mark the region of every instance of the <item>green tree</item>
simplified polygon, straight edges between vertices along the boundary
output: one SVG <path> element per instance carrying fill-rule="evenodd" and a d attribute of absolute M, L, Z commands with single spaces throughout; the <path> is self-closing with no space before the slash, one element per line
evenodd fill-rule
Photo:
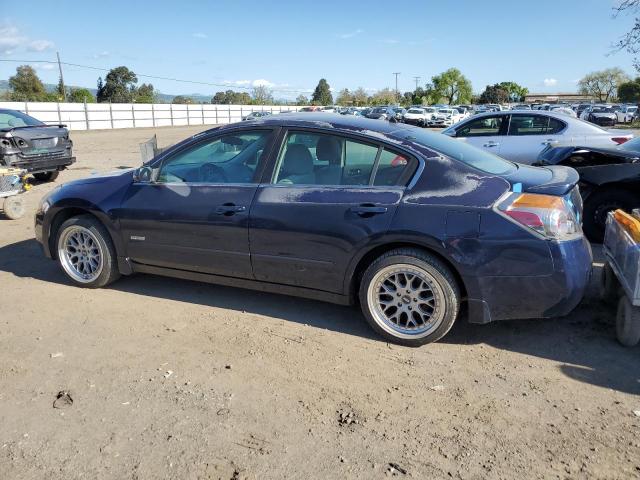
<path fill-rule="evenodd" d="M 514 102 L 519 102 L 524 101 L 524 97 L 529 93 L 528 89 L 514 82 L 509 81 L 498 83 L 499 87 L 507 91 L 509 97 L 509 101 Z"/>
<path fill-rule="evenodd" d="M 258 85 L 253 88 L 252 96 L 253 98 L 253 104 L 260 105 L 274 104 L 274 99 L 271 90 L 265 85 Z"/>
<path fill-rule="evenodd" d="M 640 72 L 640 59 L 636 58 L 640 51 L 640 19 L 636 16 L 633 22 L 633 27 L 621 37 L 614 45 L 614 51 L 624 50 L 634 56 L 633 63 L 635 70 Z M 619 0 L 617 5 L 614 9 L 614 16 L 626 13 L 636 14 L 640 7 L 640 0 Z"/>
<path fill-rule="evenodd" d="M 353 104 L 354 100 L 353 101 L 353 96 L 349 90 L 348 88 L 343 88 L 338 94 L 336 98 L 336 103 L 337 105 L 348 106 Z"/>
<path fill-rule="evenodd" d="M 495 84 L 493 85 L 488 85 L 485 89 L 481 94 L 479 98 L 479 103 L 486 104 L 490 103 L 494 104 L 495 103 L 500 104 L 508 102 L 510 99 L 510 95 L 509 91 L 502 87 L 501 84 Z"/>
<path fill-rule="evenodd" d="M 41 101 L 46 99 L 47 93 L 43 84 L 33 68 L 27 65 L 23 65 L 16 68 L 16 74 L 9 78 L 9 84 L 11 88 L 11 99 L 15 101 Z"/>
<path fill-rule="evenodd" d="M 593 97 L 602 102 L 606 102 L 613 98 L 617 92 L 618 86 L 629 81 L 629 77 L 619 68 L 610 68 L 604 70 L 592 72 L 583 77 L 578 83 L 579 90 L 581 94 Z"/>
<path fill-rule="evenodd" d="M 155 96 L 155 92 L 152 84 L 143 84 L 135 90 L 134 100 L 138 103 L 154 103 Z"/>
<path fill-rule="evenodd" d="M 77 88 L 71 87 L 68 98 L 70 102 L 79 103 L 95 103 L 95 98 L 89 90 L 85 88 Z"/>
<path fill-rule="evenodd" d="M 355 106 L 361 106 L 365 105 L 368 101 L 368 96 L 366 92 L 363 87 L 359 87 L 353 92 L 352 97 L 353 95 L 353 101 Z"/>
<path fill-rule="evenodd" d="M 301 94 L 296 98 L 295 104 L 298 105 L 308 105 L 309 101 L 309 100 L 305 95 Z"/>
<path fill-rule="evenodd" d="M 637 77 L 635 80 L 623 83 L 618 86 L 617 93 L 618 101 L 628 103 L 640 103 L 640 77 Z"/>
<path fill-rule="evenodd" d="M 317 105 L 333 105 L 333 97 L 331 93 L 329 85 L 325 78 L 321 78 L 312 95 L 312 104 Z"/>
<path fill-rule="evenodd" d="M 104 85 L 98 89 L 97 102 L 130 103 L 136 98 L 136 86 L 138 79 L 134 72 L 133 72 L 123 65 L 110 70 L 105 78 Z M 103 81 L 99 78 L 99 84 Z"/>
<path fill-rule="evenodd" d="M 369 102 L 373 105 L 389 105 L 395 103 L 397 99 L 395 90 L 393 90 L 386 88 L 376 92 L 369 98 Z"/>
<path fill-rule="evenodd" d="M 64 86 L 62 77 L 60 75 L 58 83 L 56 87 L 56 93 L 59 100 L 60 101 L 64 101 L 65 99 L 66 93 L 68 93 L 68 89 Z"/>
<path fill-rule="evenodd" d="M 469 103 L 472 96 L 472 86 L 470 81 L 456 68 L 451 68 L 440 74 L 432 77 L 432 82 L 434 93 L 443 98 L 450 104 Z"/>
<path fill-rule="evenodd" d="M 246 92 L 236 92 L 232 90 L 228 90 L 224 92 L 218 92 L 212 97 L 211 102 L 213 104 L 229 104 L 248 105 L 252 103 L 252 99 L 250 95 Z"/>
<path fill-rule="evenodd" d="M 194 103 L 192 98 L 186 96 L 180 95 L 178 95 L 173 98 L 171 102 L 173 104 L 192 104 Z"/>

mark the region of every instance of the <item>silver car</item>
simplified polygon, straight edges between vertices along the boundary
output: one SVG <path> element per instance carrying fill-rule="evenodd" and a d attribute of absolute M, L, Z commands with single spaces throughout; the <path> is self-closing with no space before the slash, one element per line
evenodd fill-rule
<path fill-rule="evenodd" d="M 465 141 L 477 147 L 482 148 L 509 160 L 527 164 L 535 162 L 541 151 L 549 145 L 597 147 L 612 148 L 634 137 L 632 133 L 620 130 L 608 131 L 593 124 L 552 111 L 503 111 L 479 114 L 447 128 L 442 133 Z"/>

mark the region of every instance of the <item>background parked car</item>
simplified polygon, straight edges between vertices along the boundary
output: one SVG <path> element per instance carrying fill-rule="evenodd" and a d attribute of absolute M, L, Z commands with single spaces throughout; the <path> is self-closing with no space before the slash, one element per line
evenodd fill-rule
<path fill-rule="evenodd" d="M 252 112 L 244 117 L 243 116 L 243 121 L 256 119 L 258 118 L 265 117 L 272 114 L 271 112 L 257 111 L 256 112 Z M 283 113 L 285 112 L 280 112 Z"/>
<path fill-rule="evenodd" d="M 617 121 L 619 123 L 631 123 L 633 120 L 638 108 L 636 105 L 625 105 L 618 111 L 616 111 Z"/>
<path fill-rule="evenodd" d="M 367 118 L 374 119 L 386 120 L 390 119 L 395 116 L 396 113 L 392 107 L 386 106 L 381 106 L 379 107 L 375 107 L 367 114 Z"/>
<path fill-rule="evenodd" d="M 422 127 L 426 127 L 431 119 L 431 114 L 427 114 L 424 108 L 413 107 L 408 109 L 404 116 L 404 122 L 408 124 L 415 125 Z"/>
<path fill-rule="evenodd" d="M 514 105 L 512 108 L 512 110 L 530 110 L 532 109 L 530 105 L 526 104 L 517 104 L 519 105 Z M 538 110 L 540 109 L 539 107 Z"/>
<path fill-rule="evenodd" d="M 593 104 L 589 103 L 582 103 L 577 105 L 575 112 L 576 111 L 577 118 L 581 118 L 582 113 Z"/>
<path fill-rule="evenodd" d="M 457 109 L 451 108 L 439 108 L 434 118 L 431 122 L 431 126 L 439 127 L 450 126 L 460 121 L 461 115 Z"/>
<path fill-rule="evenodd" d="M 0 109 L 0 166 L 13 167 L 23 169 L 32 174 L 38 181 L 54 181 L 58 176 L 60 172 L 76 161 L 72 151 L 72 142 L 69 137 L 69 133 L 64 125 L 48 125 L 34 118 L 19 111 L 7 109 Z"/>
<path fill-rule="evenodd" d="M 394 112 L 394 118 L 399 122 L 403 122 L 404 120 L 404 116 L 407 110 L 401 107 L 395 107 L 393 108 Z"/>
<path fill-rule="evenodd" d="M 580 119 L 593 123 L 600 126 L 614 126 L 617 122 L 617 116 L 613 107 L 609 105 L 594 105 L 585 109 L 581 114 Z"/>
<path fill-rule="evenodd" d="M 543 149 L 550 145 L 582 145 L 604 147 L 614 147 L 634 137 L 631 133 L 623 131 L 607 131 L 595 125 L 563 114 L 550 111 L 505 111 L 487 113 L 476 115 L 445 130 L 441 133 L 458 138 L 464 138 L 468 143 L 490 151 L 512 161 L 528 164 L 534 163 Z"/>
<path fill-rule="evenodd" d="M 576 169 L 580 176 L 580 189 L 584 203 L 583 227 L 586 235 L 592 241 L 601 242 L 603 238 L 607 213 L 618 208 L 628 211 L 640 207 L 640 138 L 636 138 L 614 148 L 600 148 L 577 146 L 549 147 L 541 152 L 536 165 L 564 165 Z"/>

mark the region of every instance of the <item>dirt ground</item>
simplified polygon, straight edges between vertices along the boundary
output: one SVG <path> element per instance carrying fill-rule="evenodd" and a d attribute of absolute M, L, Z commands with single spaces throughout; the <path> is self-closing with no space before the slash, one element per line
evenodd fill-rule
<path fill-rule="evenodd" d="M 597 302 L 595 286 L 575 312 L 561 319 L 504 322 L 482 326 L 469 325 L 463 317 L 442 341 L 415 350 L 388 344 L 374 336 L 357 310 L 308 300 L 142 275 L 126 278 L 103 290 L 87 290 L 71 286 L 55 262 L 45 259 L 33 237 L 32 215 L 41 196 L 55 185 L 42 183 L 26 194 L 29 214 L 18 222 L 0 218 L 0 444 L 0 479 L 67 479 L 86 478 L 143 479 L 191 479 L 418 478 L 511 479 L 584 478 L 615 479 L 640 477 L 640 402 L 640 348 L 625 349 L 614 340 L 613 312 Z M 138 144 L 157 132 L 160 145 L 172 144 L 202 128 L 173 128 L 83 132 L 72 133 L 78 160 L 56 183 L 139 163 Z M 53 407 L 58 392 L 69 391 L 73 404 L 61 397 Z"/>

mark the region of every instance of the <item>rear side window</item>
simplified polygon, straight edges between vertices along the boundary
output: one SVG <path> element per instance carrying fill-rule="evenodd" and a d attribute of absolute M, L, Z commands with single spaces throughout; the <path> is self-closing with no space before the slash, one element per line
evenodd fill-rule
<path fill-rule="evenodd" d="M 561 121 L 557 119 L 549 117 L 549 123 L 548 128 L 546 133 L 549 134 L 555 134 L 559 133 L 565 128 L 565 124 Z"/>
<path fill-rule="evenodd" d="M 509 117 L 500 115 L 501 116 L 490 116 L 474 119 L 456 129 L 456 137 L 468 137 L 491 136 L 495 136 L 500 135 L 503 123 Z"/>
<path fill-rule="evenodd" d="M 417 161 L 410 157 L 393 152 L 385 148 L 381 152 L 377 169 L 374 180 L 374 186 L 390 186 L 406 184 L 417 167 Z"/>
<path fill-rule="evenodd" d="M 559 133 L 564 127 L 564 123 L 554 118 L 540 115 L 512 115 L 509 127 L 509 131 L 508 135 L 513 136 L 540 135 Z"/>

